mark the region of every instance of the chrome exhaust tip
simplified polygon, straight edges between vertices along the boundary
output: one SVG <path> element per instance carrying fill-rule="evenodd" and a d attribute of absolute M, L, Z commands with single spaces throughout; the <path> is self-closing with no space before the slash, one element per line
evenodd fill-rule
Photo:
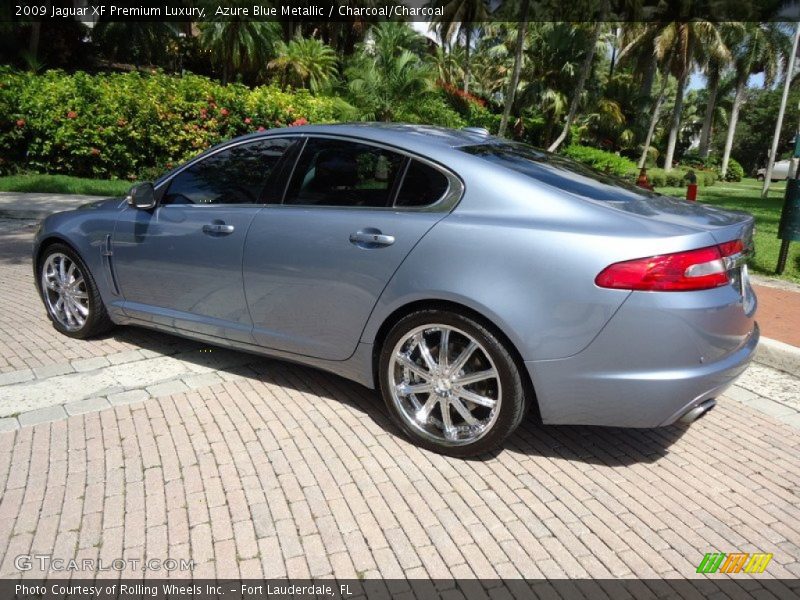
<path fill-rule="evenodd" d="M 716 400 L 712 398 L 704 401 L 688 411 L 680 418 L 680 422 L 685 423 L 691 423 L 706 415 L 708 412 L 716 406 Z"/>

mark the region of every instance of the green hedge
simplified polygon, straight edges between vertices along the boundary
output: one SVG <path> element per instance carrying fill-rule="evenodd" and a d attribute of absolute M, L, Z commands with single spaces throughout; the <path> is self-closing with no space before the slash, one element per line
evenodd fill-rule
<path fill-rule="evenodd" d="M 705 187 L 714 185 L 718 178 L 718 173 L 713 170 L 690 169 L 682 167 L 678 167 L 667 172 L 660 168 L 648 168 L 647 173 L 649 181 L 655 188 L 664 187 L 679 187 L 684 186 L 688 183 L 687 176 L 689 170 L 694 171 L 698 186 Z"/>
<path fill-rule="evenodd" d="M 604 172 L 612 174 L 633 182 L 637 181 L 639 170 L 632 160 L 613 153 L 590 147 L 577 145 L 571 145 L 563 149 L 563 154 L 582 163 Z M 668 172 L 660 168 L 647 168 L 648 181 L 656 188 L 663 187 L 678 187 L 686 185 L 688 170 L 694 171 L 699 186 L 711 186 L 718 180 L 718 170 L 711 168 L 706 169 L 682 167 L 672 169 Z M 729 174 L 735 167 L 729 168 Z M 731 160 L 731 166 L 736 161 Z"/>
<path fill-rule="evenodd" d="M 563 149 L 563 154 L 577 161 L 603 172 L 626 178 L 634 177 L 638 172 L 636 165 L 632 160 L 619 155 L 591 147 L 578 145 L 570 145 Z"/>
<path fill-rule="evenodd" d="M 155 73 L 150 74 L 134 73 L 89 75 L 81 72 L 70 75 L 55 70 L 37 75 L 2 69 L 0 73 L 0 173 L 12 173 L 24 170 L 91 177 L 132 179 L 144 172 L 163 169 L 186 159 L 213 144 L 248 132 L 306 122 L 326 122 L 354 119 L 353 108 L 339 98 L 312 95 L 304 90 L 285 92 L 269 85 L 252 89 L 236 84 L 224 86 L 204 77 L 192 75 L 178 77 Z"/>

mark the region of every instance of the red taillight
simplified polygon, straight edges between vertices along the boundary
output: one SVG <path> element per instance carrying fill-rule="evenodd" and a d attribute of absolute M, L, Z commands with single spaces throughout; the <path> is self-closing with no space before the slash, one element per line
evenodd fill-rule
<path fill-rule="evenodd" d="M 709 289 L 719 287 L 729 283 L 726 258 L 742 252 L 743 245 L 740 239 L 715 246 L 615 263 L 606 268 L 596 277 L 595 282 L 599 287 L 632 290 L 657 291 L 684 291 Z"/>

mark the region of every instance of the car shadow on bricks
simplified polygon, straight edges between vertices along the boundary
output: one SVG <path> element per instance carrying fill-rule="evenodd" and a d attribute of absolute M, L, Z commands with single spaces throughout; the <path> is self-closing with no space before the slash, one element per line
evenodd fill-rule
<path fill-rule="evenodd" d="M 251 380 L 255 385 L 278 386 L 290 392 L 308 395 L 310 401 L 317 397 L 357 411 L 370 419 L 379 429 L 402 438 L 401 432 L 390 419 L 378 392 L 331 373 L 286 361 L 214 346 L 168 334 L 134 327 L 119 327 L 106 336 L 132 344 L 159 355 L 170 355 L 193 364 Z M 666 455 L 671 445 L 678 441 L 689 427 L 681 424 L 655 429 L 635 429 L 583 426 L 540 425 L 532 413 L 503 446 L 495 451 L 469 460 L 486 461 L 505 451 L 528 455 L 555 458 L 609 466 L 624 466 L 636 463 L 652 463 Z M 349 435 L 350 431 L 342 431 L 342 437 Z"/>
<path fill-rule="evenodd" d="M 627 466 L 637 463 L 654 463 L 669 453 L 669 448 L 681 438 L 690 428 L 684 424 L 679 424 L 651 429 L 642 429 L 587 426 L 543 425 L 529 422 L 523 424 L 506 443 L 506 448 L 515 452 L 539 456 L 584 462 L 591 464 L 611 466 Z"/>

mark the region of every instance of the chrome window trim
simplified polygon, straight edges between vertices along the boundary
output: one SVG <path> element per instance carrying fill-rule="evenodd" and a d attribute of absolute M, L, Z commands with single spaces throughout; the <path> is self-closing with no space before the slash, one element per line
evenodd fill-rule
<path fill-rule="evenodd" d="M 154 186 L 158 199 L 156 208 L 164 208 L 172 206 L 204 208 L 217 206 L 238 207 L 252 207 L 321 208 L 333 210 L 360 210 L 406 212 L 451 212 L 463 197 L 465 186 L 462 179 L 455 173 L 443 165 L 428 158 L 393 145 L 348 135 L 282 132 L 272 134 L 268 133 L 236 142 L 232 142 L 201 154 L 179 167 Z M 377 147 L 394 152 L 412 160 L 418 160 L 443 174 L 448 181 L 448 187 L 439 200 L 425 206 L 411 207 L 395 207 L 396 193 L 392 206 L 380 207 L 368 207 L 285 204 L 286 195 L 298 163 L 308 139 L 328 139 L 349 141 Z M 223 151 L 245 144 L 285 138 L 303 140 L 303 145 L 295 157 L 281 195 L 281 203 L 230 204 L 226 205 L 214 204 L 168 205 L 161 204 L 161 200 L 169 184 L 185 170 L 203 160 Z"/>
<path fill-rule="evenodd" d="M 204 208 L 209 207 L 263 207 L 269 205 L 261 202 L 255 203 L 217 204 L 169 204 L 165 205 L 161 203 L 164 194 L 173 180 L 187 169 L 204 160 L 221 152 L 246 144 L 263 142 L 272 139 L 278 139 L 291 138 L 298 139 L 302 137 L 297 134 L 284 133 L 286 134 L 265 135 L 229 143 L 209 151 L 204 152 L 177 168 L 166 177 L 155 185 L 154 188 L 157 194 L 157 203 L 155 208 L 166 208 L 172 206 Z"/>
<path fill-rule="evenodd" d="M 290 204 L 285 203 L 288 188 L 302 153 L 305 149 L 305 145 L 297 155 L 280 204 L 271 204 L 266 206 L 275 207 L 313 209 L 374 211 L 395 212 L 451 212 L 462 198 L 465 188 L 462 179 L 448 168 L 428 158 L 419 155 L 402 148 L 385 143 L 348 135 L 307 133 L 299 135 L 307 139 L 330 139 L 340 141 L 348 141 L 379 148 L 399 154 L 411 160 L 418 160 L 441 173 L 448 181 L 448 188 L 437 201 L 425 206 L 413 207 L 394 206 L 397 194 L 392 200 L 392 205 L 379 207 Z M 407 164 L 402 175 L 406 176 Z M 402 184 L 402 180 L 397 189 L 398 193 Z"/>

